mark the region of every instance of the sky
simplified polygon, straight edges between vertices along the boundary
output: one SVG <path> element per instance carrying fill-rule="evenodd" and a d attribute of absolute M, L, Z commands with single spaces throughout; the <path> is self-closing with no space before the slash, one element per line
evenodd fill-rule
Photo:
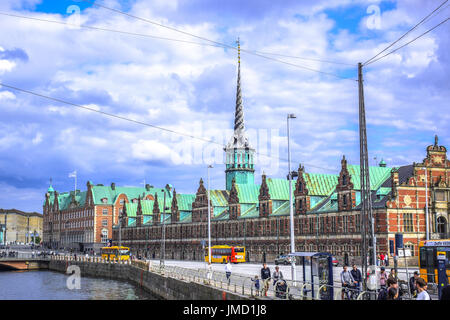
<path fill-rule="evenodd" d="M 232 135 L 236 95 L 237 53 L 234 49 L 204 45 L 207 41 L 187 35 L 187 33 L 235 47 L 238 37 L 243 50 L 263 52 L 265 56 L 287 62 L 282 63 L 245 52 L 241 52 L 241 78 L 245 123 L 251 145 L 259 152 L 254 178 L 259 184 L 263 172 L 272 177 L 281 178 L 287 175 L 287 113 L 293 113 L 298 117 L 290 121 L 290 142 L 293 170 L 301 163 L 308 172 L 338 174 L 343 154 L 350 164 L 359 164 L 357 63 L 367 61 L 403 34 L 438 6 L 443 1 L 297 0 L 272 1 L 258 0 L 239 1 L 201 0 L 103 0 L 95 3 L 129 14 L 125 15 L 95 5 L 88 0 L 1 0 L 0 9 L 0 82 L 51 97 L 152 125 L 146 126 L 108 117 L 104 115 L 0 86 L 0 207 L 41 212 L 50 179 L 54 188 L 60 192 L 73 190 L 75 181 L 68 174 L 77 170 L 77 189 L 85 190 L 88 179 L 98 185 L 143 186 L 144 182 L 159 187 L 171 184 L 180 193 L 196 193 L 200 177 L 206 181 L 208 163 L 215 166 L 210 170 L 211 188 L 225 189 L 224 157 L 222 147 Z M 426 147 L 434 143 L 434 136 L 439 135 L 439 144 L 449 147 L 450 50 L 448 22 L 404 48 L 363 68 L 369 156 L 370 165 L 375 165 L 383 158 L 390 167 L 422 162 L 426 155 Z M 450 9 L 447 3 L 438 14 L 409 34 L 392 49 L 413 39 L 449 16 Z M 97 27 L 186 41 L 180 42 L 83 28 L 78 25 Z M 1 15 L 5 13 L 67 23 L 66 25 Z M 213 144 L 151 127 L 162 127 L 176 132 L 218 142 Z"/>

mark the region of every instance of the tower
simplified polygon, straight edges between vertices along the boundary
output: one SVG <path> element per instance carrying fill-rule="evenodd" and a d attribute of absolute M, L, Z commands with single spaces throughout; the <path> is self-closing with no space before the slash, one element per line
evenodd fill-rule
<path fill-rule="evenodd" d="M 243 108 L 241 89 L 240 70 L 240 43 L 238 38 L 238 66 L 237 87 L 235 112 L 234 133 L 224 150 L 226 154 L 226 189 L 231 191 L 232 181 L 234 179 L 237 184 L 254 184 L 254 156 L 255 150 L 250 145 L 245 132 Z"/>

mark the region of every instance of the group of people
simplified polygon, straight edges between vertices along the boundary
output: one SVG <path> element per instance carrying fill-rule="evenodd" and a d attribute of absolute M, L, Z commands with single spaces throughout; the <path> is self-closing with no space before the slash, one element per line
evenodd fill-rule
<path fill-rule="evenodd" d="M 392 268 L 390 274 L 388 275 L 384 267 L 380 268 L 379 282 L 380 288 L 377 299 L 380 300 L 401 300 L 404 294 L 403 290 L 399 287 L 398 278 L 394 268 Z M 360 271 L 355 264 L 350 272 L 345 264 L 341 273 L 342 295 L 342 301 L 344 298 L 351 299 L 353 294 L 359 295 L 361 289 L 362 277 Z M 409 280 L 409 287 L 411 296 L 417 300 L 431 300 L 429 293 L 427 291 L 427 282 L 419 276 L 419 272 L 415 271 L 413 275 Z M 441 297 L 442 300 L 450 299 L 450 286 L 446 286 Z"/>
<path fill-rule="evenodd" d="M 283 277 L 283 273 L 279 270 L 279 266 L 275 266 L 275 270 L 272 274 L 270 269 L 265 262 L 262 267 L 260 273 L 260 279 L 257 274 L 256 276 L 250 280 L 254 281 L 254 286 L 256 291 L 256 295 L 259 297 L 260 293 L 266 296 L 269 289 L 271 280 L 273 281 L 272 285 L 275 289 L 275 296 L 281 298 L 286 298 L 287 284 Z M 260 281 L 262 282 L 263 286 L 262 291 L 261 288 Z"/>
<path fill-rule="evenodd" d="M 345 298 L 350 299 L 355 295 L 355 296 L 359 295 L 362 281 L 362 273 L 354 263 L 351 271 L 349 271 L 347 265 L 344 265 L 340 277 L 343 290 L 342 289 L 341 297 L 343 301 Z"/>

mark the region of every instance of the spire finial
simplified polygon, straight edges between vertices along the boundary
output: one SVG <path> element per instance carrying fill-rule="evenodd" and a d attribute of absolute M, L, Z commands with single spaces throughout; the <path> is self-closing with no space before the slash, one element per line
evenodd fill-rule
<path fill-rule="evenodd" d="M 439 136 L 435 135 L 435 141 L 434 146 L 436 146 L 437 148 L 438 144 L 438 137 Z"/>

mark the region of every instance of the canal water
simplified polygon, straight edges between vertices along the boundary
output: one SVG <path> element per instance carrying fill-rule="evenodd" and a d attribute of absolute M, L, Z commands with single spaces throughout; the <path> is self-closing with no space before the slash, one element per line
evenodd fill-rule
<path fill-rule="evenodd" d="M 66 283 L 69 275 L 51 271 L 2 271 L 0 274 L 0 300 L 156 300 L 156 298 L 139 288 L 127 282 L 106 279 L 102 279 L 86 277 L 81 277 L 80 285 L 80 289 L 69 289 Z"/>

